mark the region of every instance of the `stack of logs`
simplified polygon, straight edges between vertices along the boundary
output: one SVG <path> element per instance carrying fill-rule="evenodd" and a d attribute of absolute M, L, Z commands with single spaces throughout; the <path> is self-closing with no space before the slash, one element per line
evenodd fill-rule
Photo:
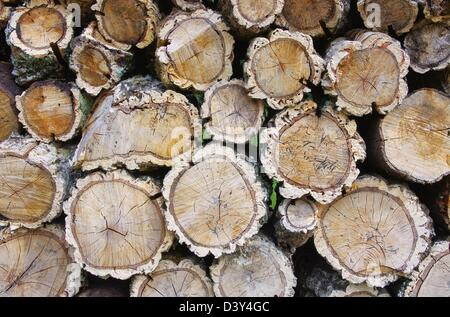
<path fill-rule="evenodd" d="M 326 296 L 450 296 L 450 197 L 450 1 L 444 0 L 218 0 L 158 0 L 0 0 L 0 175 L 0 296 L 222 296 L 248 297 Z M 117 280 L 129 281 L 129 290 L 118 289 Z M 97 277 L 108 279 L 111 283 L 99 283 Z"/>

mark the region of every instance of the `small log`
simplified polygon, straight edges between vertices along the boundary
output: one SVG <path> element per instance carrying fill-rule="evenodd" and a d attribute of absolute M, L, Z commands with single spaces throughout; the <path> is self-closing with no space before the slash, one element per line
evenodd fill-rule
<path fill-rule="evenodd" d="M 435 23 L 425 20 L 415 25 L 411 32 L 405 37 L 404 44 L 405 49 L 411 59 L 411 67 L 416 72 L 422 74 L 432 70 L 443 70 L 450 64 L 450 22 L 439 22 Z"/>
<path fill-rule="evenodd" d="M 243 247 L 238 249 L 236 253 L 223 256 L 214 263 L 210 270 L 212 279 L 214 284 L 214 293 L 218 297 L 293 297 L 295 292 L 294 289 L 297 283 L 293 269 L 293 265 L 289 257 L 276 247 L 274 243 L 267 238 L 262 236 L 255 236 L 248 244 Z"/>
<path fill-rule="evenodd" d="M 450 66 L 443 72 L 442 81 L 442 86 L 445 92 L 449 95 L 450 95 Z"/>
<path fill-rule="evenodd" d="M 0 297 L 71 297 L 75 295 L 81 286 L 81 267 L 73 261 L 72 251 L 64 241 L 64 230 L 58 226 L 51 225 L 34 230 L 20 229 L 12 232 L 2 232 L 0 240 L 0 275 Z"/>
<path fill-rule="evenodd" d="M 285 30 L 278 29 L 271 32 L 268 38 L 255 38 L 251 43 L 247 53 L 248 60 L 244 65 L 244 70 L 246 77 L 246 83 L 251 97 L 259 99 L 266 99 L 269 106 L 274 109 L 278 110 L 295 105 L 303 99 L 304 92 L 309 92 L 308 81 L 316 86 L 319 83 L 324 69 L 324 61 L 314 49 L 312 38 L 310 36 L 297 32 L 293 33 Z"/>
<path fill-rule="evenodd" d="M 21 89 L 15 84 L 14 79 L 11 75 L 12 70 L 12 66 L 8 63 L 0 62 L 0 142 L 1 142 L 7 139 L 14 133 L 18 132 L 19 128 L 19 122 L 17 116 L 17 111 L 15 105 L 15 97 L 21 93 Z"/>
<path fill-rule="evenodd" d="M 264 111 L 264 105 L 263 101 L 254 99 L 250 97 L 243 81 L 237 79 L 229 81 L 222 81 L 211 87 L 205 94 L 205 101 L 202 106 L 201 111 L 201 116 L 203 120 L 208 120 L 204 126 L 207 132 L 214 140 L 232 142 L 240 144 L 248 142 L 253 136 L 257 135 L 263 123 Z"/>
<path fill-rule="evenodd" d="M 424 13 L 426 18 L 434 22 L 442 22 L 450 20 L 450 2 L 447 0 L 427 0 L 422 2 L 424 2 Z"/>
<path fill-rule="evenodd" d="M 418 268 L 414 273 L 410 282 L 408 282 L 404 293 L 404 297 L 450 297 L 450 276 L 449 272 L 450 262 L 450 243 L 447 241 L 440 241 L 435 243 L 431 250 L 431 252 L 421 263 Z"/>
<path fill-rule="evenodd" d="M 158 34 L 157 69 L 164 84 L 177 86 L 183 89 L 193 88 L 203 92 L 220 80 L 228 80 L 232 75 L 232 68 L 234 39 L 228 32 L 229 28 L 224 22 L 222 16 L 211 10 L 200 9 L 190 13 L 177 12 L 167 18 L 160 27 Z"/>
<path fill-rule="evenodd" d="M 317 106 L 313 101 L 306 101 L 292 108 L 287 109 L 280 113 L 274 118 L 273 127 L 265 130 L 261 133 L 260 142 L 266 145 L 261 154 L 261 160 L 265 173 L 271 178 L 283 183 L 280 189 L 280 193 L 283 197 L 293 199 L 300 198 L 309 194 L 317 201 L 321 203 L 329 203 L 341 195 L 343 189 L 350 187 L 359 174 L 356 162 L 364 160 L 366 155 L 364 142 L 357 132 L 356 122 L 350 120 L 342 114 L 338 114 L 329 106 L 324 108 L 320 117 L 316 114 Z"/>
<path fill-rule="evenodd" d="M 161 253 L 167 251 L 172 242 L 172 237 L 166 228 L 162 208 L 163 199 L 159 197 L 160 189 L 151 178 L 141 179 L 133 178 L 123 171 L 115 171 L 105 174 L 98 172 L 78 180 L 70 198 L 64 204 L 64 210 L 67 215 L 66 222 L 66 239 L 75 249 L 75 260 L 82 265 L 84 269 L 93 274 L 102 277 L 111 277 L 124 280 L 129 278 L 133 275 L 152 272 L 157 266 L 161 257 Z"/>
<path fill-rule="evenodd" d="M 395 176 L 414 182 L 426 184 L 436 183 L 445 176 L 450 174 L 449 158 L 450 138 L 449 134 L 450 124 L 450 98 L 445 94 L 433 89 L 422 89 L 413 93 L 404 100 L 402 104 L 377 123 L 375 141 L 372 145 L 372 157 L 377 159 L 379 166 Z"/>
<path fill-rule="evenodd" d="M 202 132 L 201 123 L 197 109 L 182 95 L 173 91 L 163 91 L 157 82 L 148 77 L 136 77 L 124 81 L 111 91 L 98 99 L 98 104 L 93 114 L 90 118 L 73 158 L 73 165 L 84 170 L 92 170 L 99 167 L 105 170 L 113 169 L 119 166 L 124 166 L 129 170 L 144 169 L 155 166 L 171 166 L 174 159 L 180 156 L 189 158 L 198 145 Z"/>
<path fill-rule="evenodd" d="M 364 22 L 364 23 L 367 28 L 375 31 L 388 32 L 391 26 L 397 35 L 409 32 L 414 25 L 418 15 L 419 10 L 417 0 L 358 0 L 357 4 L 360 15 Z M 379 12 L 379 16 L 375 15 Z"/>
<path fill-rule="evenodd" d="M 351 115 L 362 116 L 371 113 L 373 108 L 380 114 L 385 114 L 393 109 L 401 103 L 408 93 L 408 88 L 405 78 L 408 73 L 409 64 L 409 57 L 402 49 L 400 42 L 383 33 L 373 32 L 357 32 L 352 41 L 340 40 L 333 42 L 327 53 L 327 72 L 322 82 L 326 93 L 337 97 L 337 108 Z"/>
<path fill-rule="evenodd" d="M 141 275 L 134 277 L 131 283 L 131 297 L 184 297 L 188 298 L 193 297 L 213 297 L 212 283 L 207 274 L 204 268 L 198 265 L 193 261 L 189 259 L 185 259 L 177 263 L 171 260 L 165 260 L 161 261 L 157 268 L 149 276 Z"/>
<path fill-rule="evenodd" d="M 202 0 L 172 0 L 173 5 L 177 7 L 183 11 L 195 11 L 199 9 L 204 9 L 205 7 L 202 2 Z"/>
<path fill-rule="evenodd" d="M 318 251 L 336 270 L 341 271 L 343 277 L 349 281 L 357 284 L 365 282 L 370 286 L 383 287 L 396 280 L 399 276 L 409 275 L 419 264 L 423 256 L 429 249 L 433 232 L 432 222 L 428 215 L 428 210 L 406 186 L 394 184 L 389 186 L 384 179 L 372 176 L 364 176 L 357 180 L 349 191 L 342 197 L 330 204 L 319 208 L 319 221 L 318 228 L 315 233 L 315 244 Z"/>
<path fill-rule="evenodd" d="M 103 37 L 98 31 L 96 22 L 93 22 L 84 30 L 82 35 L 74 39 L 71 44 L 72 53 L 70 59 L 70 68 L 77 74 L 76 82 L 79 87 L 85 90 L 88 94 L 96 96 L 103 90 L 109 89 L 116 85 L 132 66 L 133 54 L 129 52 L 116 48 Z"/>
<path fill-rule="evenodd" d="M 97 0 L 92 7 L 96 14 L 95 15 L 97 20 L 99 32 L 117 48 L 124 50 L 128 50 L 135 46 L 138 48 L 145 48 L 154 41 L 156 32 L 156 27 L 160 19 L 160 15 L 159 10 L 153 0 Z"/>
<path fill-rule="evenodd" d="M 317 0 L 313 1 L 309 0 L 285 0 L 285 4 L 282 13 L 276 20 L 276 24 L 291 31 L 301 32 L 314 37 L 319 37 L 327 35 L 328 32 L 333 33 L 339 32 L 345 25 L 347 21 L 347 16 L 350 9 L 350 0 Z"/>
<path fill-rule="evenodd" d="M 212 144 L 195 153 L 193 157 L 193 166 L 184 161 L 179 161 L 167 175 L 164 180 L 163 194 L 167 205 L 166 217 L 168 228 L 176 233 L 181 243 L 186 243 L 190 250 L 200 257 L 204 257 L 211 253 L 217 258 L 223 254 L 233 253 L 237 246 L 243 245 L 248 239 L 256 234 L 267 219 L 266 192 L 258 179 L 253 166 L 242 158 L 235 155 L 233 149 Z"/>
<path fill-rule="evenodd" d="M 22 227 L 35 228 L 56 218 L 60 214 L 66 180 L 61 169 L 62 157 L 53 146 L 42 144 L 37 145 L 32 139 L 19 137 L 12 137 L 0 145 L 0 223 L 4 225 L 10 225 L 14 227 Z"/>

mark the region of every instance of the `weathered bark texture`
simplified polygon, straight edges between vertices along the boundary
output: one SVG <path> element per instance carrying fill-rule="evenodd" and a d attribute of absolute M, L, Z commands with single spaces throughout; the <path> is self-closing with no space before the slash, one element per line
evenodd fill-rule
<path fill-rule="evenodd" d="M 426 18 L 431 20 L 434 22 L 449 21 L 450 19 L 450 2 L 447 0 L 427 0 L 423 1 L 425 6 L 424 9 L 424 13 Z"/>
<path fill-rule="evenodd" d="M 204 9 L 205 7 L 202 2 L 202 0 L 172 0 L 172 2 L 175 6 L 184 11 L 194 11 L 200 9 Z"/>
<path fill-rule="evenodd" d="M 17 116 L 17 111 L 15 105 L 15 97 L 21 93 L 21 89 L 18 87 L 14 81 L 14 79 L 11 75 L 12 67 L 9 63 L 0 62 L 0 143 L 8 138 L 14 133 L 18 132 L 19 126 L 19 122 Z"/>

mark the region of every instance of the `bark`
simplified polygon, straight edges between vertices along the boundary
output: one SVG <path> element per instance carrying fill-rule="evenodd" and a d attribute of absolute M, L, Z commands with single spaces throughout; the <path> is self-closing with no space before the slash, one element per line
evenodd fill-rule
<path fill-rule="evenodd" d="M 204 9 L 205 7 L 202 2 L 202 0 L 172 0 L 173 5 L 184 11 L 194 11 L 200 9 Z"/>
<path fill-rule="evenodd" d="M 425 6 L 424 9 L 424 13 L 426 18 L 434 22 L 438 22 L 447 21 L 450 19 L 450 2 L 447 0 L 427 0 L 423 2 Z"/>
<path fill-rule="evenodd" d="M 15 105 L 15 97 L 21 93 L 21 89 L 18 87 L 14 81 L 14 79 L 11 75 L 12 67 L 9 63 L 4 62 L 0 62 L 0 142 L 1 142 L 7 139 L 13 134 L 18 132 L 19 128 L 19 122 L 17 116 L 17 111 Z"/>

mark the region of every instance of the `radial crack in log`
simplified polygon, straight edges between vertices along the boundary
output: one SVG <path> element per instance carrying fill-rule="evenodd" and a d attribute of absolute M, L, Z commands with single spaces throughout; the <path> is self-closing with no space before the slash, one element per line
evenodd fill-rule
<path fill-rule="evenodd" d="M 202 0 L 172 0 L 173 5 L 184 11 L 194 11 L 200 9 L 204 9 L 205 7 L 202 2 Z"/>
<path fill-rule="evenodd" d="M 15 84 L 14 79 L 11 75 L 12 67 L 10 64 L 4 62 L 0 62 L 0 142 L 1 142 L 7 139 L 13 134 L 18 132 L 19 126 L 19 122 L 17 116 L 17 111 L 15 105 L 15 97 L 21 93 L 21 89 Z"/>

